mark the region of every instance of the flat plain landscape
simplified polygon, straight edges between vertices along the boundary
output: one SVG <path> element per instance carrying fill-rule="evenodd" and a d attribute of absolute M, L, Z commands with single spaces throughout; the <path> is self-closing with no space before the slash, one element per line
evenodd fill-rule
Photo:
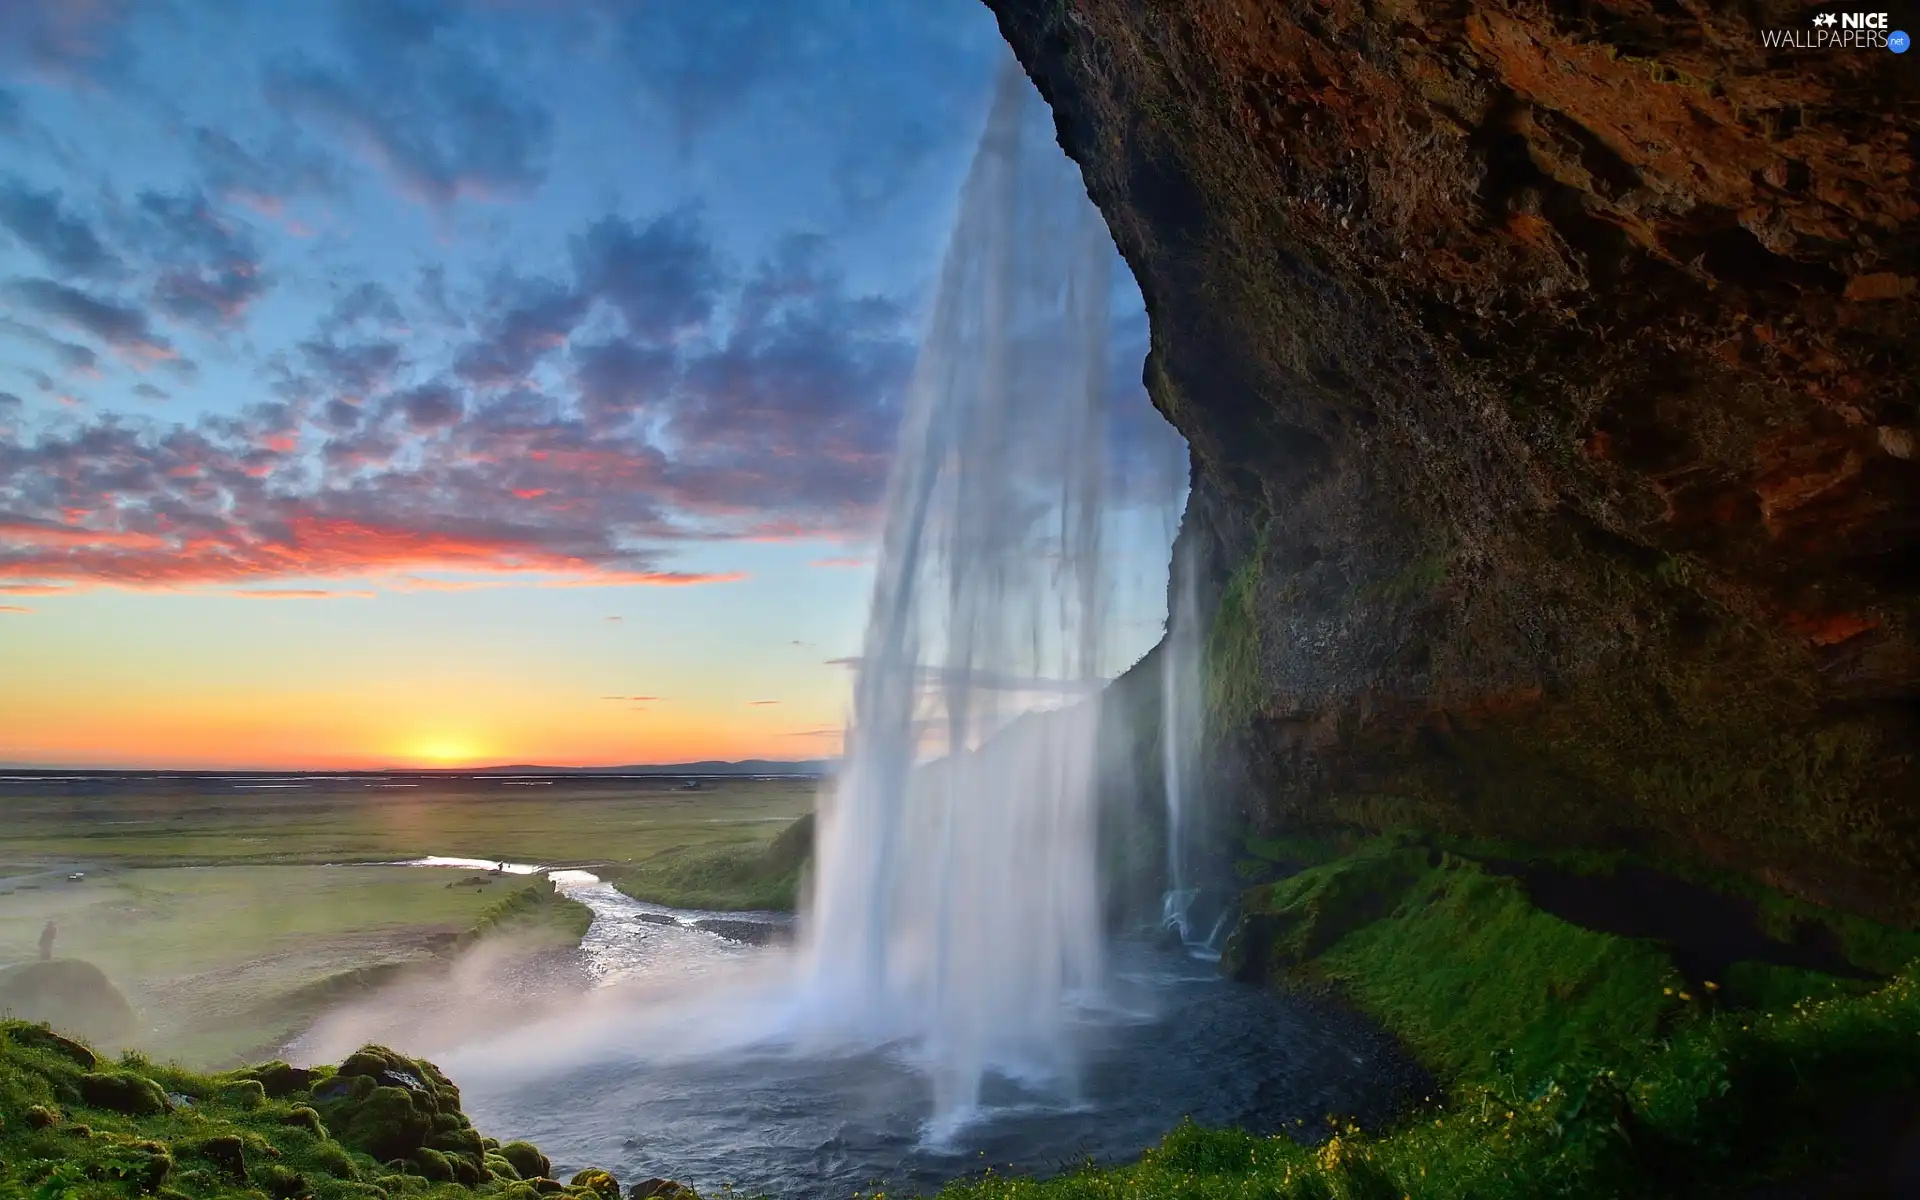
<path fill-rule="evenodd" d="M 132 1003 L 140 1021 L 128 1044 L 194 1065 L 213 1065 L 270 1050 L 332 1001 L 404 968 L 430 969 L 445 959 L 493 908 L 530 882 L 524 877 L 390 865 L 429 855 L 586 867 L 610 878 L 687 858 L 756 854 L 812 805 L 816 783 L 801 779 L 716 780 L 690 792 L 671 779 L 512 780 L 432 777 L 286 778 L 10 778 L 0 791 L 0 969 L 34 960 L 43 924 L 57 923 L 56 957 L 97 964 Z M 556 909 L 550 937 L 517 922 L 513 935 L 552 952 L 576 918 Z"/>

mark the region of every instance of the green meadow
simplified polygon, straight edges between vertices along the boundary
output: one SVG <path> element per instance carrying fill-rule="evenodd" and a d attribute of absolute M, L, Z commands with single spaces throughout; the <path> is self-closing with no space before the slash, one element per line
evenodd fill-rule
<path fill-rule="evenodd" d="M 726 781 L 692 793 L 664 780 L 537 787 L 424 782 L 418 788 L 241 792 L 139 791 L 77 796 L 15 784 L 1 797 L 7 834 L 0 849 L 0 972 L 34 961 L 45 921 L 57 923 L 56 957 L 96 964 L 132 1004 L 138 1023 L 105 1040 L 196 1066 L 221 1066 L 272 1051 L 328 1005 L 406 970 L 429 970 L 484 931 L 541 952 L 576 943 L 585 923 L 579 906 L 526 902 L 527 877 L 387 865 L 429 854 L 589 867 L 610 878 L 719 855 L 756 858 L 813 802 L 814 786 L 806 781 Z M 8 1003 L 0 974 L 0 1009 Z"/>

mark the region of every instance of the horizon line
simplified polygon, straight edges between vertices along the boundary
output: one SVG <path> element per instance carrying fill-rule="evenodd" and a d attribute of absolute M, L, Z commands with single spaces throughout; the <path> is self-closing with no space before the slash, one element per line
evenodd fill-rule
<path fill-rule="evenodd" d="M 295 773 L 315 775 L 391 774 L 456 774 L 508 770 L 540 772 L 572 772 L 642 770 L 664 770 L 700 766 L 739 766 L 758 763 L 773 766 L 827 765 L 839 761 L 838 756 L 801 759 L 750 758 L 742 759 L 708 759 L 655 762 L 570 765 L 534 763 L 496 762 L 463 766 L 414 766 L 398 765 L 349 767 L 283 766 L 88 766 L 0 762 L 0 770 L 41 773 L 64 772 L 95 774 L 153 773 L 166 774 L 228 774 Z"/>

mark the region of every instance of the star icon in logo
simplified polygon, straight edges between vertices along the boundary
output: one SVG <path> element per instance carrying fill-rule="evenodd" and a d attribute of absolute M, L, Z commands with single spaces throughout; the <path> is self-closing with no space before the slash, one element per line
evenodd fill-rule
<path fill-rule="evenodd" d="M 1816 26 L 1826 26 L 1831 27 L 1837 23 L 1837 18 L 1835 14 L 1831 13 L 1818 13 L 1812 19 L 1812 23 Z"/>

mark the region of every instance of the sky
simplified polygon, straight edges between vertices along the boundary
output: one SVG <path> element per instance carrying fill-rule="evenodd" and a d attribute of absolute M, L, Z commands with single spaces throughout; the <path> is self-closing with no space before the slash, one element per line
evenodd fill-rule
<path fill-rule="evenodd" d="M 872 577 L 873 536 L 904 385 L 993 80 L 1008 53 L 978 0 L 72 0 L 56 5 L 0 0 L 0 763 L 81 767 L 342 768 L 525 762 L 582 764 L 836 755 Z M 1128 280 L 1114 322 L 1119 426 L 1160 453 L 1173 437 L 1137 387 L 1146 327 Z M 1140 650 L 1158 635 L 1158 614 L 1129 616 Z"/>

